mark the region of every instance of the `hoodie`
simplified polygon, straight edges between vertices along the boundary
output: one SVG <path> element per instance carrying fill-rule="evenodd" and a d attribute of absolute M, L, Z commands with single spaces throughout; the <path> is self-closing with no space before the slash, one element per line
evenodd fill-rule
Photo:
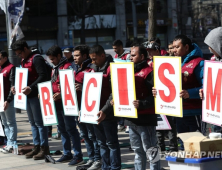
<path fill-rule="evenodd" d="M 221 57 L 222 57 L 222 27 L 217 27 L 219 28 L 216 28 L 211 31 L 210 32 L 205 38 L 204 42 L 210 47 Z"/>

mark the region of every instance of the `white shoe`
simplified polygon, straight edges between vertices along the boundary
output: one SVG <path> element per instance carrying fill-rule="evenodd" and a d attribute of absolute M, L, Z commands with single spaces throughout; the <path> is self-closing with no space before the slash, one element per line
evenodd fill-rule
<path fill-rule="evenodd" d="M 129 133 L 129 126 L 127 126 L 125 132 L 125 133 Z"/>
<path fill-rule="evenodd" d="M 120 131 L 124 131 L 125 130 L 125 126 L 120 125 L 119 124 L 117 128 L 119 132 Z"/>
<path fill-rule="evenodd" d="M 3 152 L 6 148 L 7 150 L 7 145 L 3 146 L 1 149 L 0 147 L 0 152 Z"/>
<path fill-rule="evenodd" d="M 8 146 L 8 147 L 3 149 L 2 153 L 6 154 L 11 153 L 12 153 L 13 149 L 13 147 L 12 146 Z"/>
<path fill-rule="evenodd" d="M 101 170 L 101 168 L 102 164 L 101 164 L 100 160 L 93 162 L 92 166 L 86 170 Z"/>

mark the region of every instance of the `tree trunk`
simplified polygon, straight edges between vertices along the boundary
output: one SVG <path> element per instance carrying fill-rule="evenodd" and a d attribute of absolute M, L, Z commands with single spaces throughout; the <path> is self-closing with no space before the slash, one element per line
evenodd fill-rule
<path fill-rule="evenodd" d="M 157 26 L 156 21 L 156 0 L 149 0 L 148 9 L 148 17 L 149 21 L 148 32 L 148 40 L 152 39 L 151 38 L 156 36 L 156 24 Z"/>

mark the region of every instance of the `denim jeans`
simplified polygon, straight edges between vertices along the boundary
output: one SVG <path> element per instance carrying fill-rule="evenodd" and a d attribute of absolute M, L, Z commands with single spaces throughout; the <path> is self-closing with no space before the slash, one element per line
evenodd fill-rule
<path fill-rule="evenodd" d="M 80 129 L 80 138 L 81 136 L 84 140 L 86 147 L 88 155 L 90 160 L 96 161 L 101 159 L 100 152 L 100 148 L 96 139 L 96 137 L 94 131 L 93 124 L 83 123 L 77 123 Z"/>
<path fill-rule="evenodd" d="M 76 123 L 75 118 L 74 116 L 65 116 L 63 110 L 57 110 L 58 125 L 58 129 L 61 134 L 62 143 L 63 147 L 63 154 L 66 155 L 71 155 L 71 149 L 73 148 L 74 153 L 74 157 L 82 158 L 81 144 L 80 139 L 79 133 L 76 127 Z M 70 137 L 72 141 L 72 147 L 71 144 Z"/>
<path fill-rule="evenodd" d="M 17 139 L 17 127 L 15 114 L 14 101 L 11 101 L 9 104 L 8 109 L 3 112 L 0 113 L 1 117 L 4 127 L 4 131 L 7 138 L 7 146 L 13 146 Z"/>
<path fill-rule="evenodd" d="M 31 124 L 31 128 L 33 137 L 33 141 L 34 145 L 47 146 L 48 146 L 48 129 L 47 127 L 43 125 L 43 121 L 41 112 L 40 107 L 40 103 L 38 97 L 34 97 L 32 98 L 27 98 L 27 112 L 30 124 Z"/>
<path fill-rule="evenodd" d="M 145 170 L 146 168 L 147 158 L 146 153 L 149 148 L 158 146 L 157 145 L 156 128 L 155 126 L 129 126 L 129 132 L 131 147 L 134 150 L 135 154 L 135 160 L 134 167 L 135 165 L 135 170 Z M 160 160 L 156 162 L 151 162 L 150 160 L 150 170 L 160 170 Z"/>
<path fill-rule="evenodd" d="M 98 125 L 93 125 L 94 127 L 96 137 L 100 147 L 100 151 L 102 159 L 102 169 L 105 170 L 120 170 L 121 168 L 121 162 L 120 149 L 117 132 L 117 121 L 112 121 L 108 120 L 110 121 L 103 121 Z"/>

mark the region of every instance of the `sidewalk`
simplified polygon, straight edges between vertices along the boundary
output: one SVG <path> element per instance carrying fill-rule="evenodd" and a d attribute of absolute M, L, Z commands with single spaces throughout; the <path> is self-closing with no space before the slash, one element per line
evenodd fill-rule
<path fill-rule="evenodd" d="M 68 166 L 68 163 L 58 164 L 45 163 L 43 160 L 34 161 L 33 159 L 25 159 L 25 156 L 19 155 L 10 154 L 6 154 L 0 153 L 0 170 L 33 170 L 75 170 L 76 168 L 75 166 L 71 167 Z M 123 132 L 119 132 L 119 139 L 121 147 L 121 156 L 123 168 L 126 170 L 131 170 L 135 168 L 133 166 L 134 162 L 134 153 L 133 151 L 129 151 L 129 147 L 126 145 L 129 145 L 129 136 L 128 134 Z M 17 120 L 18 132 L 18 143 L 28 143 L 28 142 L 32 143 L 31 129 L 27 116 L 26 111 L 22 111 L 22 113 L 16 115 Z M 60 150 L 62 150 L 61 140 L 53 140 L 49 137 L 49 141 L 50 149 L 51 151 Z M 82 149 L 83 155 L 85 160 L 87 160 L 87 155 L 85 145 L 86 144 L 82 143 Z M 162 160 L 161 161 L 161 167 L 163 167 L 168 170 L 169 170 L 168 163 L 164 159 Z M 62 155 L 57 155 L 52 158 L 57 159 Z M 53 127 L 53 132 L 55 132 L 56 128 L 56 126 Z M 147 170 L 149 167 L 149 163 L 147 163 Z"/>

